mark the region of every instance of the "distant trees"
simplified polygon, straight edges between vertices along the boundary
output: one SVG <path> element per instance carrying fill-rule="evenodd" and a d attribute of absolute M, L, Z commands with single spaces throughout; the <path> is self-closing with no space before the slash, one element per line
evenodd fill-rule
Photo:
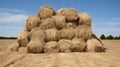
<path fill-rule="evenodd" d="M 100 38 L 101 39 L 105 40 L 104 39 L 106 38 L 104 34 L 102 34 Z"/>
<path fill-rule="evenodd" d="M 17 37 L 1 37 L 0 35 L 0 39 L 17 39 Z"/>
<path fill-rule="evenodd" d="M 115 36 L 115 37 L 111 35 L 105 36 L 103 33 L 100 37 L 100 39 L 105 40 L 105 39 L 108 40 L 116 40 L 120 39 L 120 36 Z"/>

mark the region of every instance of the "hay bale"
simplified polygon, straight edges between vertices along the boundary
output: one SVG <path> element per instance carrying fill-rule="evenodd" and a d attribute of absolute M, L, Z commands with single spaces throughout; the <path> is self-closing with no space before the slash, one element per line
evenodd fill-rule
<path fill-rule="evenodd" d="M 59 51 L 58 43 L 55 41 L 50 41 L 49 43 L 48 41 L 44 47 L 44 52 L 47 53 L 58 53 Z"/>
<path fill-rule="evenodd" d="M 30 40 L 35 39 L 42 40 L 42 42 L 45 38 L 45 31 L 41 29 L 38 27 L 34 28 L 29 34 Z"/>
<path fill-rule="evenodd" d="M 45 44 L 44 42 L 36 39 L 37 40 L 31 40 L 27 46 L 28 52 L 29 53 L 43 53 L 43 48 Z"/>
<path fill-rule="evenodd" d="M 66 21 L 70 21 L 77 20 L 78 19 L 78 15 L 76 10 L 72 8 L 70 9 L 68 9 L 64 11 L 64 16 L 66 17 Z"/>
<path fill-rule="evenodd" d="M 56 28 L 51 28 L 53 29 L 49 29 L 45 30 L 45 40 L 46 42 L 51 41 L 58 41 L 58 32 Z"/>
<path fill-rule="evenodd" d="M 79 25 L 86 25 L 90 27 L 91 27 L 91 23 L 92 21 L 89 15 L 85 12 L 83 13 L 78 14 L 79 20 Z"/>
<path fill-rule="evenodd" d="M 61 15 L 64 16 L 64 12 L 68 9 L 66 8 L 62 8 L 57 11 L 57 15 Z"/>
<path fill-rule="evenodd" d="M 38 16 L 42 19 L 48 18 L 52 17 L 55 13 L 54 9 L 50 6 L 45 6 L 41 7 L 38 13 Z"/>
<path fill-rule="evenodd" d="M 11 52 L 17 52 L 19 48 L 20 47 L 18 43 L 13 43 L 9 48 Z"/>
<path fill-rule="evenodd" d="M 27 47 L 20 47 L 19 50 L 20 53 L 27 53 L 28 52 Z"/>
<path fill-rule="evenodd" d="M 98 40 L 93 38 L 94 39 L 91 39 L 87 40 L 87 44 L 86 51 L 89 52 L 103 52 L 104 51 L 104 47 L 102 43 Z"/>
<path fill-rule="evenodd" d="M 61 52 L 66 52 L 64 53 L 73 52 L 71 50 L 72 44 L 71 40 L 61 39 L 58 43 L 60 51 Z"/>
<path fill-rule="evenodd" d="M 25 28 L 23 31 L 19 33 L 17 40 L 17 42 L 18 42 L 20 46 L 26 47 L 26 46 L 29 42 L 29 38 L 28 37 L 29 33 Z"/>
<path fill-rule="evenodd" d="M 72 44 L 73 42 L 72 47 L 72 52 L 84 52 L 85 50 L 86 44 L 84 40 L 76 38 L 75 38 L 73 39 L 72 40 Z"/>
<path fill-rule="evenodd" d="M 55 28 L 56 27 L 55 24 L 55 19 L 53 18 L 49 18 L 41 20 L 40 28 L 42 29 L 46 29 Z"/>
<path fill-rule="evenodd" d="M 55 19 L 56 23 L 54 24 L 56 24 L 56 28 L 59 29 L 61 29 L 65 27 L 66 25 L 65 16 L 63 16 L 57 15 L 52 17 Z"/>
<path fill-rule="evenodd" d="M 30 31 L 34 28 L 39 26 L 40 22 L 40 18 L 36 16 L 29 16 L 26 21 L 26 28 L 29 32 Z"/>
<path fill-rule="evenodd" d="M 87 40 L 91 37 L 92 33 L 92 32 L 91 28 L 85 25 L 80 25 L 75 29 L 76 33 L 76 37 L 78 38 L 82 38 L 81 39 L 86 41 Z"/>
<path fill-rule="evenodd" d="M 60 32 L 60 39 L 73 39 L 75 36 L 75 30 L 71 27 L 66 27 L 68 28 L 63 28 Z"/>

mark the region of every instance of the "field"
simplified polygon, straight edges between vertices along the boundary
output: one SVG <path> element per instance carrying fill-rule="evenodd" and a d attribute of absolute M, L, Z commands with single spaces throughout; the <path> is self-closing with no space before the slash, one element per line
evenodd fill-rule
<path fill-rule="evenodd" d="M 15 42 L 17 41 L 15 40 L 0 40 L 0 67 L 120 67 L 120 40 L 104 40 L 102 41 L 104 44 L 106 48 L 106 52 L 94 53 L 82 52 L 80 53 L 81 52 L 67 53 L 60 53 L 44 54 L 26 54 L 18 52 L 10 52 L 8 49 L 9 46 Z"/>

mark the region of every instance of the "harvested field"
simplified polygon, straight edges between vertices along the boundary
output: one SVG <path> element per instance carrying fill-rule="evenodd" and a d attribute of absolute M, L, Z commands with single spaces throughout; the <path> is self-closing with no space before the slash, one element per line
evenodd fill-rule
<path fill-rule="evenodd" d="M 17 52 L 12 52 L 8 51 L 8 47 L 13 43 L 18 42 L 15 40 L 0 40 L 0 67 L 120 67 L 120 48 L 119 50 L 120 46 L 120 40 L 104 40 L 102 41 L 104 44 L 106 48 L 106 52 L 100 52 L 96 53 L 88 52 L 80 52 L 64 53 L 54 53 L 34 54 Z"/>

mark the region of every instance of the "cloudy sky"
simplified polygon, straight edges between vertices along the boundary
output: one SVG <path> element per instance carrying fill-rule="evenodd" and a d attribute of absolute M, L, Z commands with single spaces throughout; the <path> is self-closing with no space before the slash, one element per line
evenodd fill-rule
<path fill-rule="evenodd" d="M 38 11 L 41 6 L 45 5 L 49 5 L 53 6 L 55 10 L 57 10 L 64 7 L 67 8 L 73 8 L 77 9 L 79 13 L 82 12 L 86 12 L 91 16 L 92 20 L 92 28 L 94 33 L 99 35 L 103 34 L 108 35 L 112 34 L 112 35 L 116 36 L 120 35 L 120 0 L 0 0 L 0 36 L 17 36 L 20 31 L 22 31 L 23 27 L 24 27 L 26 18 L 31 15 L 35 15 Z"/>

